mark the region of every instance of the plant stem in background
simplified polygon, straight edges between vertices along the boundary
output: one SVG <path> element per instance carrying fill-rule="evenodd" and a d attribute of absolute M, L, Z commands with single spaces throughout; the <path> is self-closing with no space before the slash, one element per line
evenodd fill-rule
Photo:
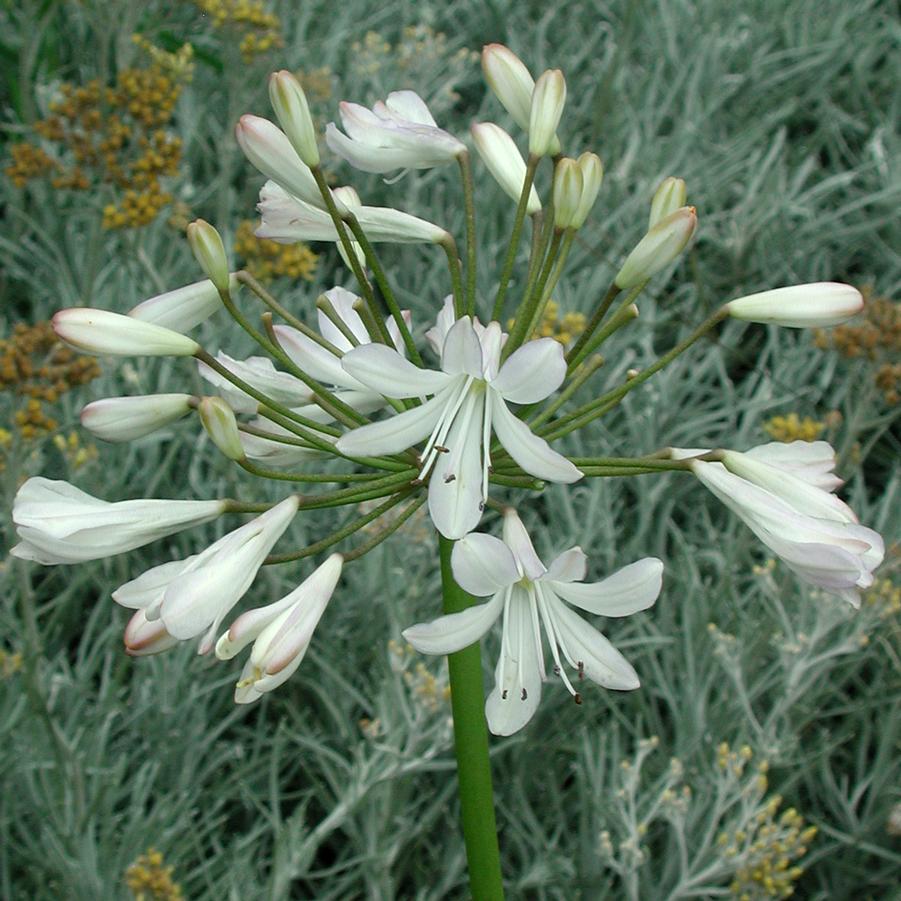
<path fill-rule="evenodd" d="M 480 648 L 478 642 L 460 651 L 449 655 L 448 659 L 462 823 L 472 897 L 478 901 L 496 901 L 504 897 L 497 836 L 489 755 L 487 726 L 484 713 L 484 695 Z M 451 564 L 452 540 L 439 537 L 444 614 L 460 612 L 473 604 L 473 598 L 457 585 L 452 575 Z"/>

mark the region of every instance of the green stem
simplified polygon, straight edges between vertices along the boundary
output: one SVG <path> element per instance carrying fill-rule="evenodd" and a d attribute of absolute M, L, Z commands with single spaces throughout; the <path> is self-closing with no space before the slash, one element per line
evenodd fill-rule
<path fill-rule="evenodd" d="M 567 355 L 567 361 L 571 367 L 578 365 L 587 354 L 586 346 L 609 309 L 620 290 L 614 283 L 608 290 L 607 293 L 589 321 L 583 333 Z"/>
<path fill-rule="evenodd" d="M 466 273 L 465 310 L 471 317 L 475 314 L 476 276 L 476 240 L 473 178 L 469 153 L 465 152 L 457 158 L 460 168 L 463 185 L 466 226 L 466 252 L 467 256 Z"/>
<path fill-rule="evenodd" d="M 298 483 L 365 483 L 378 478 L 378 474 L 370 473 L 295 473 L 261 467 L 246 459 L 237 461 L 242 469 L 260 478 Z M 415 475 L 416 471 L 411 469 L 411 480 Z"/>
<path fill-rule="evenodd" d="M 461 318 L 465 313 L 465 302 L 459 255 L 452 237 L 448 235 L 446 240 L 442 241 L 441 245 L 445 252 L 452 284 L 452 290 L 454 306 L 455 318 Z"/>
<path fill-rule="evenodd" d="M 404 525 L 409 519 L 428 499 L 425 494 L 413 500 L 406 508 L 380 530 L 374 537 L 360 545 L 352 551 L 344 555 L 345 562 L 357 559 L 370 551 Z"/>
<path fill-rule="evenodd" d="M 502 271 L 492 314 L 492 321 L 500 321 L 505 297 L 507 291 L 515 260 L 536 169 L 540 161 L 540 157 L 532 155 L 528 160 L 523 186 L 516 212 L 513 229 Z"/>
<path fill-rule="evenodd" d="M 460 651 L 447 656 L 450 682 L 462 825 L 468 865 L 471 897 L 479 901 L 501 901 L 504 897 L 497 832 L 494 809 L 487 726 L 484 713 L 484 693 L 480 646 L 478 642 Z M 452 541 L 441 536 L 439 541 L 443 596 L 443 613 L 448 614 L 459 612 L 473 605 L 475 600 L 458 586 L 453 577 L 451 566 Z"/>
<path fill-rule="evenodd" d="M 608 337 L 639 316 L 638 308 L 631 301 L 631 297 L 627 297 L 625 302 L 620 306 L 609 320 L 602 327 L 598 329 L 584 347 L 580 359 L 569 364 L 566 375 L 571 375 L 589 354 L 593 353 Z"/>
<path fill-rule="evenodd" d="M 601 355 L 594 355 L 579 366 L 566 386 L 549 406 L 540 412 L 533 420 L 529 421 L 529 426 L 533 430 L 548 420 L 553 415 L 578 391 L 591 375 L 604 365 L 605 360 Z"/>

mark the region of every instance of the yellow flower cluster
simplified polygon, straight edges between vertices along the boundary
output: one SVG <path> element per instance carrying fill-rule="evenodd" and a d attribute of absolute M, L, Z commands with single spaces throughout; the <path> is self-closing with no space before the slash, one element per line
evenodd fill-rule
<path fill-rule="evenodd" d="M 70 469 L 78 469 L 88 463 L 97 459 L 98 455 L 97 447 L 93 444 L 82 445 L 78 434 L 73 431 L 66 437 L 60 434 L 55 435 L 53 439 L 54 445 L 64 457 Z"/>
<path fill-rule="evenodd" d="M 172 65 L 153 62 L 148 68 L 126 68 L 118 74 L 114 87 L 105 87 L 96 78 L 81 86 L 64 82 L 60 88 L 60 97 L 50 104 L 50 115 L 34 124 L 34 131 L 49 147 L 27 142 L 16 145 L 11 150 L 12 160 L 5 170 L 6 175 L 20 188 L 34 178 L 49 177 L 54 188 L 85 191 L 100 183 L 112 185 L 120 196 L 116 202 L 105 205 L 102 224 L 108 229 L 140 227 L 153 221 L 173 197 L 161 187 L 160 178 L 177 174 L 181 153 L 181 141 L 165 131 L 181 91 L 181 85 L 171 74 Z M 192 54 L 180 52 L 168 55 L 185 61 Z"/>
<path fill-rule="evenodd" d="M 446 678 L 438 677 L 431 673 L 420 660 L 411 671 L 410 664 L 415 654 L 414 648 L 408 644 L 402 645 L 392 638 L 387 645 L 392 658 L 392 667 L 396 670 L 403 671 L 403 678 L 414 699 L 430 712 L 435 713 L 444 706 L 450 698 L 450 687 Z"/>
<path fill-rule="evenodd" d="M 139 34 L 132 34 L 132 42 L 148 55 L 154 66 L 177 83 L 186 84 L 192 81 L 194 73 L 194 49 L 192 44 L 186 42 L 176 52 L 168 52 L 155 45 Z"/>
<path fill-rule="evenodd" d="M 775 416 L 763 423 L 763 430 L 776 441 L 789 443 L 798 440 L 811 442 L 817 440 L 826 429 L 827 425 L 824 421 L 815 420 L 808 416 L 801 419 L 797 413 L 793 412 L 783 416 Z"/>
<path fill-rule="evenodd" d="M 866 302 L 863 321 L 858 324 L 839 326 L 829 331 L 818 330 L 815 334 L 815 345 L 821 349 L 833 349 L 848 358 L 862 358 L 872 361 L 876 366 L 874 379 L 888 405 L 896 405 L 901 402 L 901 303 L 888 298 L 875 296 L 872 287 L 866 287 L 861 290 Z"/>
<path fill-rule="evenodd" d="M 305 71 L 299 71 L 294 73 L 300 82 L 310 103 L 324 102 L 330 99 L 333 93 L 333 80 L 334 76 L 332 70 L 328 65 Z"/>
<path fill-rule="evenodd" d="M 163 854 L 151 847 L 146 853 L 139 856 L 137 860 L 125 870 L 125 881 L 136 901 L 182 901 L 183 897 L 180 886 L 172 879 L 173 866 L 164 866 Z"/>
<path fill-rule="evenodd" d="M 243 266 L 261 281 L 268 281 L 277 277 L 286 277 L 309 281 L 313 279 L 318 261 L 318 256 L 304 243 L 282 244 L 266 239 L 259 239 L 254 235 L 255 223 L 249 220 L 245 220 L 239 223 L 234 244 L 235 254 L 244 261 Z"/>
<path fill-rule="evenodd" d="M 275 13 L 267 12 L 261 0 L 194 0 L 195 5 L 205 14 L 210 16 L 215 28 L 230 28 L 240 36 L 239 48 L 242 56 L 247 63 L 255 57 L 284 46 L 279 17 Z"/>
<path fill-rule="evenodd" d="M 532 338 L 551 337 L 566 347 L 570 346 L 584 331 L 586 326 L 586 317 L 581 313 L 573 312 L 567 313 L 560 317 L 558 303 L 551 299 L 546 306 L 541 320 L 533 331 Z M 514 320 L 510 319 L 507 324 L 508 328 L 513 328 Z"/>
<path fill-rule="evenodd" d="M 901 610 L 901 586 L 889 577 L 884 577 L 877 577 L 872 586 L 864 592 L 863 597 L 864 603 L 877 610 L 881 620 L 897 615 Z"/>
<path fill-rule="evenodd" d="M 10 653 L 0 648 L 0 678 L 7 679 L 22 669 L 24 661 L 22 653 L 18 651 Z"/>

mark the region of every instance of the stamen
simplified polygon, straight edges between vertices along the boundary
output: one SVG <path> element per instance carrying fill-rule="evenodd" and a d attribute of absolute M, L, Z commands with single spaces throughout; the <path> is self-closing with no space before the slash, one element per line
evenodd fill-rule
<path fill-rule="evenodd" d="M 580 693 L 576 692 L 573 697 L 574 702 L 578 705 L 580 705 L 584 702 Z"/>
<path fill-rule="evenodd" d="M 469 376 L 455 387 L 448 388 L 448 403 L 435 426 L 420 456 L 422 465 L 417 478 L 424 479 L 434 463 L 437 455 L 436 445 L 442 446 L 453 423 L 455 417 L 467 395 L 468 389 L 474 378 Z"/>
<path fill-rule="evenodd" d="M 539 608 L 551 648 L 555 663 L 555 672 L 558 672 L 566 687 L 574 697 L 577 693 L 562 668 L 558 651 L 558 638 L 547 602 L 543 595 L 542 586 L 538 583 L 533 583 L 535 588 Z"/>
<path fill-rule="evenodd" d="M 506 700 L 508 696 L 508 690 L 504 689 L 501 696 L 502 700 Z"/>
<path fill-rule="evenodd" d="M 578 678 L 581 680 L 585 679 L 584 662 L 580 660 L 577 663 Z"/>
<path fill-rule="evenodd" d="M 456 474 L 455 472 L 459 467 L 461 456 L 475 436 L 472 435 L 472 422 L 477 413 L 480 399 L 478 395 L 468 392 L 462 409 L 459 413 L 459 431 L 455 433 L 455 445 L 451 450 L 447 466 L 449 473 Z"/>
<path fill-rule="evenodd" d="M 442 445 L 434 444 L 433 449 L 439 453 L 447 453 L 451 450 L 447 447 Z"/>
<path fill-rule="evenodd" d="M 546 672 L 544 662 L 544 657 L 543 648 L 541 640 L 541 633 L 534 593 L 534 588 L 530 584 L 530 589 L 528 593 L 528 599 L 535 643 L 536 657 L 538 661 L 539 670 L 542 681 L 546 681 Z"/>
<path fill-rule="evenodd" d="M 491 408 L 492 398 L 492 390 L 488 387 L 485 392 L 485 396 L 483 416 L 482 433 L 483 464 L 482 481 L 482 497 L 483 503 L 480 509 L 484 509 L 484 502 L 488 496 L 488 489 L 489 473 L 491 469 L 490 447 L 491 439 L 491 420 L 492 412 Z"/>
<path fill-rule="evenodd" d="M 445 475 L 444 482 L 446 483 L 450 483 L 456 480 L 456 475 L 452 473 L 451 473 L 446 476 Z"/>
<path fill-rule="evenodd" d="M 527 700 L 528 696 L 528 695 L 527 691 L 525 687 L 522 688 L 521 696 L 521 700 L 523 701 Z"/>
<path fill-rule="evenodd" d="M 500 662 L 497 681 L 499 685 L 504 685 L 505 681 L 505 667 L 506 661 L 510 652 L 509 635 L 508 629 L 510 600 L 512 592 L 512 587 L 507 587 L 505 594 L 502 619 L 502 641 Z M 502 699 L 506 701 L 507 693 L 507 689 L 502 690 Z"/>

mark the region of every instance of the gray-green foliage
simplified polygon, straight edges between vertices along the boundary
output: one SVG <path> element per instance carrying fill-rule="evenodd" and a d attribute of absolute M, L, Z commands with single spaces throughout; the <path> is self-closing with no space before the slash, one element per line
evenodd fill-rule
<path fill-rule="evenodd" d="M 126 614 L 109 601 L 109 590 L 155 562 L 188 554 L 215 535 L 213 526 L 128 556 L 72 568 L 43 569 L 7 561 L 1 571 L 3 648 L 24 653 L 25 669 L 1 683 L 0 895 L 9 899 L 127 897 L 122 872 L 148 845 L 161 848 L 188 898 L 464 898 L 465 860 L 457 826 L 451 732 L 440 667 L 436 694 L 408 651 L 388 645 L 406 624 L 436 615 L 439 590 L 432 540 L 398 537 L 348 569 L 299 673 L 251 710 L 232 706 L 235 666 L 198 659 L 189 647 L 134 662 L 119 650 Z M 797 889 L 804 898 L 890 897 L 901 857 L 885 821 L 900 797 L 898 618 L 866 607 L 859 613 L 800 585 L 784 568 L 754 573 L 766 556 L 758 542 L 686 476 L 672 474 L 550 488 L 524 514 L 539 548 L 548 555 L 579 542 L 590 556 L 592 579 L 652 553 L 667 563 L 663 594 L 650 612 L 603 627 L 636 666 L 644 686 L 626 695 L 588 688 L 581 708 L 552 680 L 536 717 L 522 734 L 492 743 L 501 845 L 510 898 L 707 898 L 727 891 L 735 868 L 715 838 L 743 826 L 747 803 L 727 806 L 716 753 L 721 741 L 769 760 L 769 787 L 819 829 Z M 574 250 L 556 296 L 563 309 L 589 312 L 645 225 L 650 194 L 663 175 L 683 175 L 702 221 L 695 247 L 670 277 L 657 277 L 641 302 L 641 319 L 609 341 L 598 382 L 612 384 L 656 355 L 721 300 L 770 286 L 823 279 L 873 283 L 888 296 L 901 287 L 897 112 L 891 62 L 900 31 L 891 3 L 792 0 L 565 3 L 336 4 L 277 2 L 287 48 L 269 57 L 272 67 L 334 68 L 339 97 L 370 102 L 388 90 L 412 86 L 434 102 L 441 124 L 462 134 L 473 117 L 512 124 L 483 89 L 477 66 L 451 68 L 447 57 L 419 59 L 414 81 L 387 56 L 375 72 L 356 67 L 352 44 L 371 30 L 397 45 L 405 27 L 426 23 L 447 34 L 448 55 L 493 39 L 509 44 L 534 70 L 560 65 L 570 84 L 563 145 L 600 152 L 608 171 L 598 206 Z M 747 447 L 765 440 L 759 423 L 773 413 L 842 411 L 845 424 L 838 439 L 847 496 L 863 521 L 897 541 L 901 490 L 893 416 L 875 398 L 868 370 L 815 351 L 807 335 L 729 324 L 567 446 L 575 453 L 641 453 L 666 445 Z M 4 321 L 45 319 L 57 307 L 88 303 L 116 310 L 197 277 L 189 253 L 162 221 L 130 236 L 99 231 L 100 200 L 74 203 L 45 188 L 20 192 L 2 180 Z M 59 79 L 86 79 L 131 59 L 130 33 L 198 33 L 189 5 L 120 3 L 100 20 L 98 2 L 6 6 L 1 39 L 16 69 L 3 115 L 12 140 Z M 221 74 L 201 60 L 176 114 L 188 164 L 176 193 L 228 234 L 250 211 L 259 181 L 242 162 L 228 131 L 241 111 L 266 115 L 265 65 L 242 67 L 239 55 L 198 43 L 227 62 Z M 191 425 L 181 424 L 128 448 L 101 448 L 101 461 L 73 476 L 83 488 L 110 499 L 141 496 L 279 496 L 236 476 Z M 393 186 L 340 167 L 338 176 L 365 187 L 366 201 L 389 203 L 462 231 L 456 183 L 447 171 L 412 173 Z M 439 256 L 405 247 L 384 255 L 420 333 L 447 291 Z M 489 295 L 512 216 L 511 204 L 479 174 L 480 292 Z M 176 390 L 194 376 L 187 364 L 137 362 L 108 370 L 84 395 Z M 64 461 L 49 447 L 36 456 L 6 462 L 6 498 L 24 471 L 66 477 Z M 306 563 L 262 573 L 247 598 L 265 604 L 310 571 Z M 324 513 L 294 525 L 283 543 L 301 547 L 333 519 Z M 200 332 L 210 350 L 250 351 L 214 321 Z M 307 314 L 315 288 L 278 284 L 279 295 Z M 660 803 L 664 790 L 692 790 L 684 805 Z M 327 250 L 317 284 L 327 286 L 337 262 Z"/>

